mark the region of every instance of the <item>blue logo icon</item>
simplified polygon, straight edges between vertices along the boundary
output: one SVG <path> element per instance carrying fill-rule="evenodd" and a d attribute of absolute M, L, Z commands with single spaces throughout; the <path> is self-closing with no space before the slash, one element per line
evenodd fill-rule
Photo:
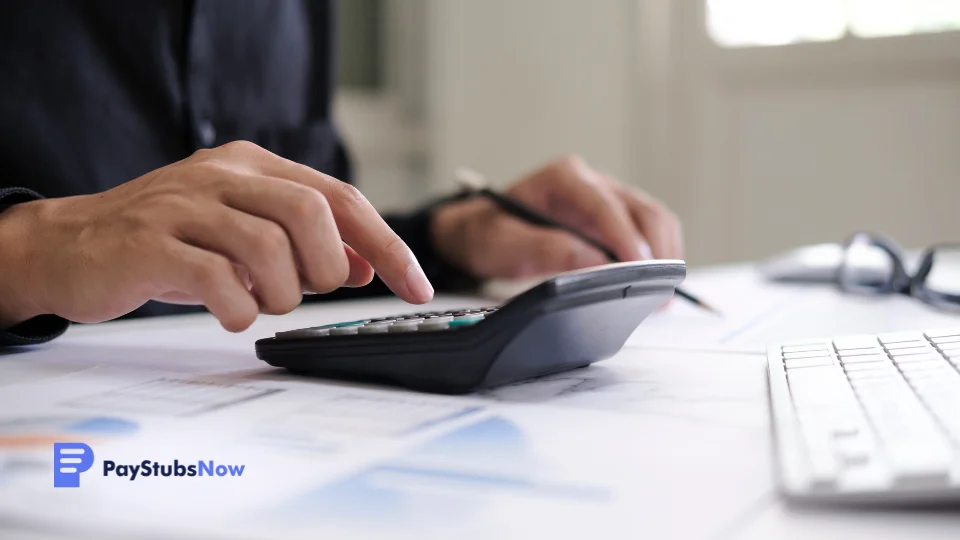
<path fill-rule="evenodd" d="M 94 454 L 92 448 L 86 444 L 75 442 L 65 442 L 61 443 L 54 443 L 54 488 L 79 487 L 79 475 L 92 467 L 94 460 Z"/>

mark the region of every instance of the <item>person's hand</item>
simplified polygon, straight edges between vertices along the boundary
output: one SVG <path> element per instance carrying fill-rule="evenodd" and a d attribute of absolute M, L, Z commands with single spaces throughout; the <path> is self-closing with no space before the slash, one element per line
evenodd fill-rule
<path fill-rule="evenodd" d="M 661 203 L 643 191 L 620 184 L 610 177 L 592 169 L 580 157 L 572 156 L 559 159 L 519 180 L 507 191 L 508 195 L 607 246 L 624 262 L 650 258 L 679 259 L 683 256 L 681 225 L 677 217 Z M 562 231 L 530 225 L 502 211 L 488 199 L 480 197 L 444 205 L 436 211 L 431 222 L 431 234 L 438 253 L 449 261 L 478 278 L 513 278 L 537 276 L 602 264 L 609 262 L 602 252 L 570 234 Z"/>
<path fill-rule="evenodd" d="M 434 291 L 408 246 L 391 230 L 365 198 L 352 186 L 276 155 L 248 142 L 236 142 L 201 152 L 103 193 L 22 203 L 0 213 L 0 251 L 4 258 L 0 273 L 0 329 L 42 314 L 55 314 L 76 322 L 95 322 L 120 317 L 152 299 L 171 302 L 204 304 L 228 331 L 247 329 L 259 313 L 278 314 L 289 312 L 301 302 L 303 292 L 325 293 L 343 286 L 362 286 L 371 281 L 375 269 L 392 291 L 411 304 L 430 301 Z"/>

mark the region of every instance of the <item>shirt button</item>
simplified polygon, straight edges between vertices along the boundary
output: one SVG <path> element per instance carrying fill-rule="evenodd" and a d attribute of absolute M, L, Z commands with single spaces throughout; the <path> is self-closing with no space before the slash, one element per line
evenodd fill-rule
<path fill-rule="evenodd" d="M 211 122 L 204 120 L 199 123 L 198 128 L 198 134 L 201 144 L 208 147 L 213 145 L 216 140 L 216 130 Z"/>

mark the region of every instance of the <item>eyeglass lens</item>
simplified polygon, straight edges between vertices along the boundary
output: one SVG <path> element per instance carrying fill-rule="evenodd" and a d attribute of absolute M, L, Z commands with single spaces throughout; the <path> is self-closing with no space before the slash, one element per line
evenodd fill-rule
<path fill-rule="evenodd" d="M 872 294 L 895 292 L 899 286 L 898 282 L 901 278 L 898 268 L 902 268 L 902 263 L 896 259 L 897 246 L 889 246 L 884 244 L 884 240 L 865 234 L 857 234 L 852 237 L 846 245 L 837 278 L 841 288 L 849 292 Z"/>
<path fill-rule="evenodd" d="M 924 254 L 914 282 L 915 294 L 920 294 L 928 301 L 939 304 L 960 304 L 960 245 L 944 245 L 933 248 Z"/>

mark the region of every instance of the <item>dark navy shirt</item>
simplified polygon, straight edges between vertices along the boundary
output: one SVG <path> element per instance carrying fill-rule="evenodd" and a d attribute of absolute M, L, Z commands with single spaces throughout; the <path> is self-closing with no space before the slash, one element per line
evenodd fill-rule
<path fill-rule="evenodd" d="M 104 191 L 205 148 L 240 139 L 251 141 L 273 152 L 349 182 L 351 178 L 348 156 L 330 116 L 334 84 L 335 5 L 331 0 L 33 0 L 0 4 L 0 206 L 38 197 L 59 197 Z M 412 215 L 388 218 L 388 222 L 409 244 L 438 290 L 469 284 L 469 278 L 443 263 L 433 252 L 428 233 L 429 208 Z M 18 342 L 15 337 L 45 339 L 44 328 L 57 318 L 44 317 L 0 335 L 0 344 Z M 143 316 L 191 311 L 197 308 L 150 302 L 129 316 Z M 365 289 L 341 291 L 321 298 L 386 292 L 378 280 Z"/>

